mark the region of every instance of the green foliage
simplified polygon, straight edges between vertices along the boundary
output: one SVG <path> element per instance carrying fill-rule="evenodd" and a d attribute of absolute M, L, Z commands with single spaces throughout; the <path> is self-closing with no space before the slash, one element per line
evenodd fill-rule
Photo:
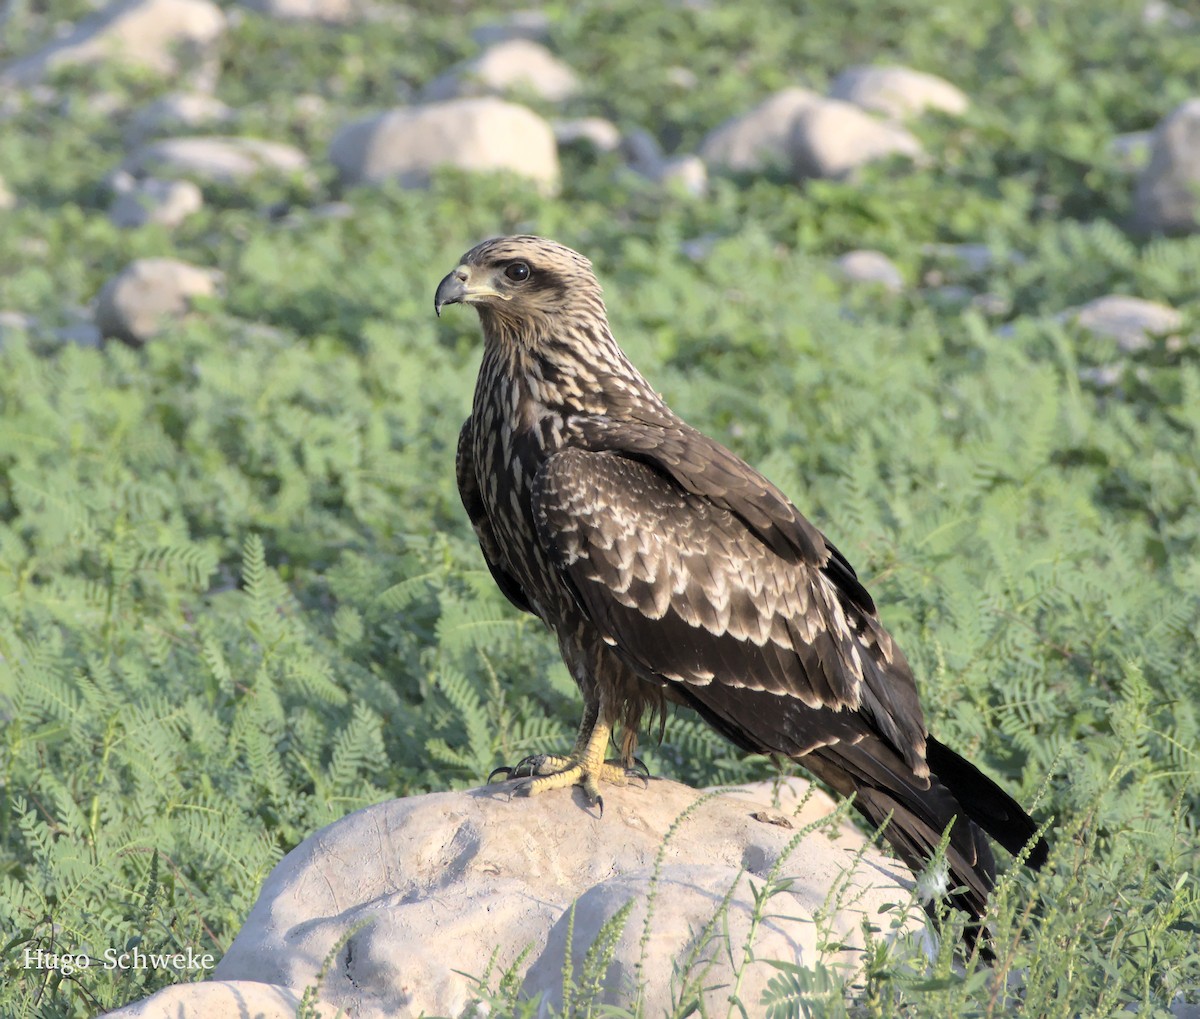
<path fill-rule="evenodd" d="M 956 960 L 948 947 L 928 967 L 878 945 L 870 950 L 848 1006 L 831 974 L 780 966 L 773 1002 L 744 1004 L 749 1013 L 899 1015 L 1161 1015 L 1177 995 L 1196 1002 L 1200 789 L 1200 513 L 1199 241 L 1127 237 L 1132 182 L 1108 148 L 1114 134 L 1147 128 L 1200 87 L 1194 35 L 1143 21 L 1140 0 L 1011 4 L 1008 0 L 666 5 L 619 0 L 551 6 L 551 44 L 585 82 L 564 110 L 646 128 L 672 152 L 690 151 L 710 128 L 788 83 L 822 88 L 848 64 L 898 62 L 946 75 L 973 98 L 969 115 L 915 125 L 935 159 L 924 169 L 875 168 L 856 182 L 714 181 L 704 201 L 663 191 L 604 158 L 564 152 L 564 195 L 553 200 L 516 181 L 443 174 L 429 191 L 338 191 L 321 160 L 312 189 L 280 181 L 206 191 L 206 208 L 178 229 L 117 230 L 104 214 L 131 113 L 176 84 L 114 70 L 63 72 L 55 106 L 13 102 L 0 133 L 0 175 L 19 200 L 0 231 L 0 309 L 37 320 L 0 337 L 0 1013 L 87 1016 L 201 972 L 25 967 L 24 952 L 224 951 L 277 859 L 315 829 L 380 798 L 478 783 L 494 766 L 571 743 L 579 699 L 549 637 L 494 590 L 457 502 L 451 460 L 477 366 L 477 325 L 465 313 L 432 320 L 430 291 L 460 252 L 485 235 L 534 229 L 587 251 L 603 277 L 617 336 L 677 409 L 767 471 L 855 562 L 917 672 L 932 728 L 1054 821 L 1052 862 L 1036 880 L 1011 870 L 996 897 L 996 966 Z M 222 44 L 218 96 L 241 110 L 241 128 L 292 142 L 317 157 L 344 120 L 395 102 L 474 49 L 466 28 L 495 14 L 420 1 L 363 26 L 281 26 L 244 11 Z M 57 337 L 130 258 L 162 254 L 221 268 L 227 290 L 144 350 L 76 348 Z M 1184 344 L 1157 341 L 1133 356 L 1053 318 L 1062 309 L 1111 291 L 1170 302 L 1185 312 Z M 741 757 L 693 717 L 679 715 L 641 754 L 653 771 L 702 785 L 765 777 L 770 765 Z M 847 291 L 827 270 L 829 256 L 866 245 L 886 250 L 913 282 L 958 284 L 991 297 L 978 308 L 923 288 L 890 298 Z M 91 9 L 75 0 L 9 5 L 0 55 L 6 63 Z M 998 257 L 982 272 L 945 259 L 927 244 L 985 242 Z M 329 198 L 350 203 L 347 219 L 312 211 Z M 323 98 L 326 117 L 291 101 L 302 92 Z M 1115 385 L 1094 385 L 1089 370 L 1116 365 Z M 498 1001 L 516 1002 L 513 973 L 501 975 Z M 709 253 L 690 258 L 680 245 L 703 237 Z"/>

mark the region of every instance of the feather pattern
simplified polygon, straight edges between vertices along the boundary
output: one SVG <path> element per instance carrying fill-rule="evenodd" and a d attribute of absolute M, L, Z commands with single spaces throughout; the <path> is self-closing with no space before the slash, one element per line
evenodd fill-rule
<path fill-rule="evenodd" d="M 743 750 L 799 759 L 877 825 L 891 816 L 885 835 L 908 865 L 919 871 L 951 824 L 949 860 L 956 904 L 981 918 L 996 870 L 986 833 L 1014 852 L 1035 837 L 1036 825 L 998 785 L 928 735 L 912 673 L 848 560 L 775 486 L 728 449 L 675 416 L 611 337 L 599 285 L 586 258 L 546 239 L 524 236 L 489 240 L 471 250 L 438 288 L 436 306 L 463 301 L 476 305 L 486 343 L 471 414 L 460 435 L 456 470 L 462 499 L 496 583 L 516 607 L 537 614 L 552 631 L 593 717 L 605 706 L 600 722 L 626 726 L 625 755 L 631 759 L 639 721 L 671 702 L 688 705 Z M 1039 839 L 1028 860 L 1040 865 L 1048 849 Z"/>

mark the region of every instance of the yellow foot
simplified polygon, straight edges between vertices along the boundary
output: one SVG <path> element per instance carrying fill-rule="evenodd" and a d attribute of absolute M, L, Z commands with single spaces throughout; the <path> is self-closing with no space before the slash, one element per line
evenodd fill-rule
<path fill-rule="evenodd" d="M 518 787 L 518 791 L 530 796 L 554 789 L 566 788 L 578 785 L 583 789 L 590 805 L 598 805 L 603 814 L 603 799 L 599 790 L 599 784 L 626 785 L 632 778 L 647 782 L 649 772 L 640 760 L 635 759 L 632 766 L 613 760 L 595 762 L 570 756 L 544 754 L 527 757 L 511 768 L 505 767 L 496 769 L 489 777 L 489 781 L 501 774 L 508 778 L 525 779 Z"/>

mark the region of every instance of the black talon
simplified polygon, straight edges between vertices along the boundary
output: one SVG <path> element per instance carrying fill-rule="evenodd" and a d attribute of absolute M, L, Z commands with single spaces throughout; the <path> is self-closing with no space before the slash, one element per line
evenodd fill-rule
<path fill-rule="evenodd" d="M 509 766 L 501 766 L 494 769 L 488 776 L 486 784 L 491 784 L 497 775 L 503 775 L 507 778 L 511 777 L 514 770 L 514 768 Z"/>

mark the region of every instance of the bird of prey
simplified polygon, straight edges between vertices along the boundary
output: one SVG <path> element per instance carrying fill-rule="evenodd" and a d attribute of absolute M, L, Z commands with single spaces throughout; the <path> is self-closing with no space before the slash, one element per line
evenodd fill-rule
<path fill-rule="evenodd" d="M 723 736 L 745 751 L 797 760 L 876 825 L 913 872 L 922 873 L 947 829 L 951 901 L 979 920 L 996 877 L 988 837 L 1039 867 L 1049 852 L 1031 817 L 990 779 L 927 732 L 911 670 L 847 558 L 769 481 L 721 444 L 686 423 L 670 409 L 620 349 L 609 327 L 601 290 L 588 259 L 569 248 L 535 235 L 486 240 L 468 252 L 436 288 L 435 310 L 458 303 L 474 305 L 482 325 L 484 350 L 470 414 L 459 435 L 456 469 L 460 495 L 496 584 L 517 608 L 537 615 L 556 636 L 564 661 L 583 694 L 584 715 L 574 747 L 567 755 L 539 755 L 521 763 L 529 794 L 580 784 L 592 804 L 600 803 L 600 783 L 625 781 L 633 772 L 638 723 L 676 703 L 692 708 Z M 618 758 L 604 759 L 616 726 L 622 734 Z"/>

